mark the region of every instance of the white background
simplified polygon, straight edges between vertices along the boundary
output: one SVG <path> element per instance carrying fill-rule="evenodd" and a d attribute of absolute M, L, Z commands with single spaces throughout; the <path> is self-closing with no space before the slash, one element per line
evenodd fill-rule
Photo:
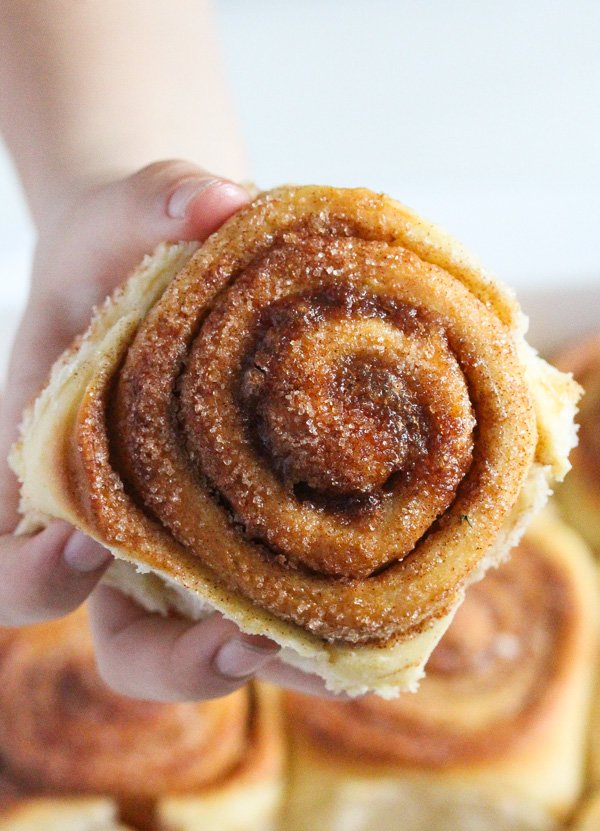
<path fill-rule="evenodd" d="M 540 289 L 562 291 L 567 283 L 587 287 L 586 302 L 570 309 L 550 301 L 544 314 L 570 330 L 600 322 L 595 306 L 600 299 L 600 5 L 596 0 L 497 0 L 301 0 L 216 0 L 226 60 L 250 152 L 252 178 L 263 187 L 291 181 L 364 186 L 388 192 L 450 230 L 478 253 L 487 266 L 521 291 L 534 314 Z M 9 162 L 0 152 L 0 350 L 25 295 L 32 235 Z"/>

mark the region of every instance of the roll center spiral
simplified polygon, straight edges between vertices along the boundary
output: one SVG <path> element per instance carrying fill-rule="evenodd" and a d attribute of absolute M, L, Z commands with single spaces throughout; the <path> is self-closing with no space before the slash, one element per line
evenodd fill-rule
<path fill-rule="evenodd" d="M 383 310 L 369 297 L 353 293 L 351 288 L 334 287 L 316 297 L 296 296 L 276 304 L 262 324 L 260 335 L 242 379 L 242 405 L 255 429 L 258 442 L 284 483 L 292 487 L 297 497 L 332 507 L 336 499 L 349 498 L 365 505 L 377 502 L 386 486 L 391 486 L 393 477 L 426 451 L 426 420 L 401 360 L 371 343 L 361 344 L 361 324 L 369 320 L 382 324 Z M 345 316 L 349 311 L 358 312 L 359 327 L 350 330 Z"/>
<path fill-rule="evenodd" d="M 419 304 L 364 285 L 370 270 L 379 275 L 384 264 L 373 247 L 310 240 L 311 255 L 297 242 L 286 244 L 253 263 L 215 306 L 194 342 L 181 379 L 180 419 L 192 457 L 230 508 L 233 520 L 242 525 L 248 538 L 267 544 L 269 552 L 294 565 L 347 578 L 368 574 L 405 556 L 450 504 L 472 461 L 474 419 L 468 390 L 460 365 L 451 350 L 444 321 Z"/>
<path fill-rule="evenodd" d="M 418 405 L 405 384 L 398 367 L 373 354 L 363 353 L 330 360 L 326 354 L 316 355 L 310 368 L 298 366 L 290 373 L 271 373 L 257 366 L 246 373 L 244 388 L 256 411 L 260 441 L 282 478 L 293 485 L 297 496 L 311 497 L 365 496 L 383 488 L 393 474 L 401 470 L 411 453 L 415 454 L 419 446 Z"/>

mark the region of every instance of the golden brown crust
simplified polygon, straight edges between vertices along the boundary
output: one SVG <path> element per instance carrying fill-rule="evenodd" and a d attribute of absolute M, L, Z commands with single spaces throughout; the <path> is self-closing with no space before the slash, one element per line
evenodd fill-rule
<path fill-rule="evenodd" d="M 4 770 L 0 774 L 0 812 L 7 811 L 22 795 L 22 789 L 8 776 Z"/>
<path fill-rule="evenodd" d="M 521 534 L 526 517 L 545 499 L 549 480 L 564 473 L 575 390 L 530 353 L 521 338 L 522 323 L 516 305 L 455 242 L 390 199 L 362 190 L 288 187 L 264 194 L 224 225 L 196 254 L 162 249 L 155 258 L 173 276 L 155 280 L 150 261 L 101 312 L 76 350 L 63 360 L 26 423 L 14 461 L 24 483 L 23 504 L 32 521 L 36 511 L 69 519 L 109 546 L 113 552 L 170 582 L 163 590 L 120 569 L 116 578 L 141 601 L 203 615 L 207 601 L 249 630 L 268 633 L 286 648 L 283 659 L 321 672 L 333 688 L 390 695 L 414 683 L 427 656 L 463 595 L 464 586 L 502 556 Z M 41 466 L 50 489 L 41 487 Z"/>
<path fill-rule="evenodd" d="M 239 763 L 246 751 L 249 703 L 247 691 L 237 693 L 224 699 L 198 704 L 162 704 L 125 698 L 107 688 L 96 673 L 92 648 L 83 613 L 78 613 L 58 623 L 42 624 L 16 635 L 0 669 L 0 754 L 11 771 L 32 790 L 109 793 L 150 798 L 163 790 L 194 790 L 216 781 Z M 84 756 L 88 764 L 80 765 Z"/>

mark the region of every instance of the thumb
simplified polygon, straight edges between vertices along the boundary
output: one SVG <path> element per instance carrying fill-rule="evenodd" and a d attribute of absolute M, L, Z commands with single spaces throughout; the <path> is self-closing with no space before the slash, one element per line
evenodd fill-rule
<path fill-rule="evenodd" d="M 181 161 L 168 161 L 153 164 L 125 179 L 111 183 L 90 194 L 80 216 L 79 241 L 73 244 L 63 276 L 71 284 L 76 277 L 69 267 L 71 263 L 81 272 L 80 252 L 86 251 L 86 283 L 99 292 L 109 293 L 136 266 L 142 257 L 164 241 L 203 241 L 227 219 L 249 201 L 249 195 L 244 188 L 226 179 L 214 175 L 190 163 Z"/>
<path fill-rule="evenodd" d="M 41 235 L 35 259 L 32 280 L 33 296 L 45 303 L 49 300 L 64 303 L 65 291 L 76 305 L 68 310 L 70 319 L 80 315 L 88 318 L 92 306 L 99 302 L 127 277 L 143 257 L 164 241 L 203 241 L 227 219 L 249 201 L 249 194 L 241 186 L 184 161 L 165 161 L 155 163 L 126 178 L 90 189 Z"/>
<path fill-rule="evenodd" d="M 244 188 L 226 179 L 214 175 L 188 162 L 168 161 L 150 165 L 122 182 L 115 183 L 107 193 L 108 198 L 116 200 L 118 211 L 125 223 L 128 217 L 136 217 L 139 223 L 134 233 L 141 243 L 152 248 L 161 241 L 197 240 L 202 242 L 231 215 L 249 201 L 249 195 Z M 128 235 L 130 245 L 132 228 Z"/>
<path fill-rule="evenodd" d="M 76 334 L 85 329 L 93 308 L 122 283 L 143 257 L 163 241 L 204 240 L 230 216 L 250 200 L 243 188 L 187 162 L 168 161 L 153 164 L 127 178 L 94 188 L 77 200 L 54 226 L 41 235 L 34 262 L 30 300 L 16 338 L 9 370 L 11 382 L 6 391 L 0 416 L 0 522 L 4 530 L 16 522 L 17 487 L 5 461 L 9 447 L 16 438 L 17 425 L 24 407 L 37 393 L 45 381 L 50 365 Z"/>

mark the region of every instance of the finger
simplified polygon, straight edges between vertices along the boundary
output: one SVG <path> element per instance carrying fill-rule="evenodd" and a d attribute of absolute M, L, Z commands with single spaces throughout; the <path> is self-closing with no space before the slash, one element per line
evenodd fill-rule
<path fill-rule="evenodd" d="M 278 651 L 277 645 L 264 637 L 243 635 L 236 626 L 217 613 L 198 623 L 148 613 L 128 598 L 108 586 L 100 585 L 91 596 L 89 604 L 90 618 L 99 671 L 106 683 L 121 694 L 146 700 L 177 701 L 202 700 L 227 695 L 245 684 L 261 668 L 273 660 Z"/>
<path fill-rule="evenodd" d="M 33 536 L 15 537 L 11 534 L 0 537 L 0 556 L 2 564 L 2 579 L 0 583 L 0 624 L 8 626 L 24 625 L 61 616 L 73 610 L 82 603 L 98 582 L 111 559 L 109 552 L 97 543 L 63 522 L 54 522 L 43 531 Z"/>
<path fill-rule="evenodd" d="M 24 405 L 41 385 L 53 360 L 88 323 L 92 308 L 124 280 L 146 254 L 152 251 L 161 241 L 204 240 L 228 218 L 248 201 L 249 196 L 243 188 L 185 162 L 162 162 L 150 166 L 128 178 L 108 185 L 91 194 L 75 208 L 67 228 L 59 237 L 42 240 L 36 256 L 33 276 L 34 290 L 17 337 L 10 368 L 11 390 L 23 387 L 19 404 Z M 8 391 L 12 400 L 15 393 Z"/>
<path fill-rule="evenodd" d="M 146 235 L 153 238 L 153 247 L 160 241 L 198 240 L 202 242 L 250 199 L 247 190 L 240 185 L 184 161 L 163 161 L 151 165 L 141 170 L 125 181 L 123 210 L 127 211 L 139 204 L 152 207 L 152 211 L 147 211 L 148 226 L 140 226 L 137 232 L 142 238 Z M 155 218 L 159 217 L 163 227 L 158 230 Z"/>
<path fill-rule="evenodd" d="M 249 201 L 248 192 L 240 186 L 182 160 L 154 163 L 126 179 L 111 183 L 90 193 L 74 207 L 69 230 L 64 233 L 64 254 L 59 259 L 60 273 L 46 254 L 46 246 L 42 240 L 34 269 L 34 285 L 40 289 L 41 296 L 45 296 L 47 291 L 55 293 L 72 286 L 85 293 L 80 301 L 86 301 L 86 312 L 123 280 L 145 254 L 150 253 L 160 242 L 190 240 L 203 241 L 229 217 Z M 49 281 L 47 274 L 49 267 L 56 278 Z M 51 246 L 55 247 L 54 234 L 50 239 Z"/>

